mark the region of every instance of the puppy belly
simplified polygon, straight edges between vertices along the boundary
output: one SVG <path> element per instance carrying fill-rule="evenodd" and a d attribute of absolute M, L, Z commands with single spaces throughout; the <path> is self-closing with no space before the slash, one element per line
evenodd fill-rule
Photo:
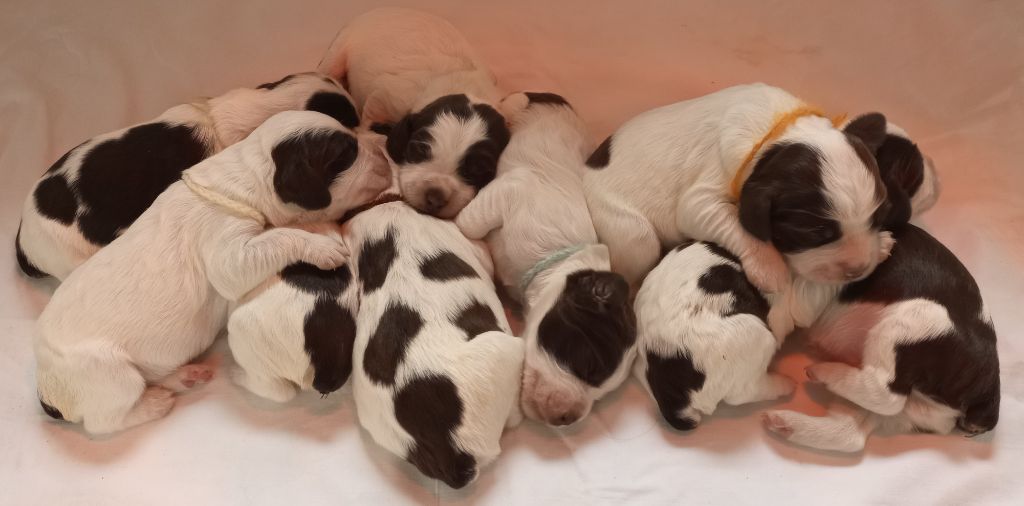
<path fill-rule="evenodd" d="M 864 348 L 868 332 L 878 323 L 886 306 L 880 304 L 859 303 L 855 304 L 834 304 L 807 330 L 807 343 L 826 358 L 857 366 L 862 362 Z"/>

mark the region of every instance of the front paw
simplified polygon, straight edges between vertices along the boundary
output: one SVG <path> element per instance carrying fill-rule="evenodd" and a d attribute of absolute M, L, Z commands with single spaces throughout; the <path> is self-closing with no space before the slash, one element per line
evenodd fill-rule
<path fill-rule="evenodd" d="M 312 235 L 306 245 L 302 260 L 315 266 L 320 269 L 327 270 L 334 269 L 346 263 L 349 256 L 349 251 L 347 246 L 339 236 L 332 234 L 330 235 Z"/>
<path fill-rule="evenodd" d="M 795 321 L 784 304 L 773 304 L 768 314 L 768 326 L 776 340 L 778 349 L 780 349 L 786 337 L 795 330 Z"/>
<path fill-rule="evenodd" d="M 758 247 L 741 259 L 743 268 L 750 282 L 761 291 L 766 294 L 775 294 L 784 292 L 790 284 L 790 272 L 782 255 L 773 247 L 765 245 Z"/>

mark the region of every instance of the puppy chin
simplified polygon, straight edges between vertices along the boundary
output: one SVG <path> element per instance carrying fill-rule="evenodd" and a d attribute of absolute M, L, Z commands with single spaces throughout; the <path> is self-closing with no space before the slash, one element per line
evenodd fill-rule
<path fill-rule="evenodd" d="M 407 203 L 422 213 L 435 216 L 444 219 L 452 219 L 474 198 L 476 193 L 474 189 L 458 181 L 453 181 L 451 177 L 416 177 L 412 175 L 401 174 L 399 183 L 403 197 Z"/>

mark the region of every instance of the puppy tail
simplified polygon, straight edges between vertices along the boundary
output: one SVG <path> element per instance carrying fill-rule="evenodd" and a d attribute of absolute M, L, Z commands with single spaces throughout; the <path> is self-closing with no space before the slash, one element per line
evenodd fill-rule
<path fill-rule="evenodd" d="M 21 225 L 19 222 L 19 225 L 15 240 L 15 250 L 17 262 L 21 271 L 28 277 L 37 278 L 44 278 L 49 276 L 48 274 L 42 271 L 29 260 L 20 243 L 20 237 Z"/>

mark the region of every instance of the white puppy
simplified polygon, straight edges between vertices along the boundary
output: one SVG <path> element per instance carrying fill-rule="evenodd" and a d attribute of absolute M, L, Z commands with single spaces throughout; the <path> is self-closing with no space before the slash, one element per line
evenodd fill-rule
<path fill-rule="evenodd" d="M 506 98 L 502 105 L 511 122 L 512 138 L 500 161 L 497 179 L 486 188 L 457 216 L 456 223 L 470 239 L 486 238 L 493 253 L 498 278 L 511 296 L 523 302 L 526 319 L 524 333 L 527 348 L 521 404 L 527 416 L 554 425 L 566 425 L 585 417 L 594 401 L 623 383 L 633 358 L 635 335 L 634 317 L 628 301 L 628 286 L 620 275 L 610 272 L 607 248 L 598 243 L 582 189 L 583 163 L 587 148 L 585 127 L 570 105 L 560 96 L 547 93 L 516 93 Z"/>
<path fill-rule="evenodd" d="M 926 431 L 946 434 L 957 428 L 971 436 L 992 430 L 998 421 L 1000 397 L 999 365 L 994 327 L 985 309 L 977 283 L 954 255 L 927 233 L 911 224 L 895 231 L 896 244 L 890 257 L 867 279 L 847 285 L 808 332 L 810 342 L 835 361 L 816 364 L 807 368 L 808 378 L 821 382 L 831 391 L 854 404 L 836 403 L 825 417 L 814 417 L 791 411 L 770 411 L 763 414 L 766 428 L 795 443 L 822 449 L 854 452 L 862 449 L 869 434 L 878 429 L 894 432 Z"/>
<path fill-rule="evenodd" d="M 714 243 L 683 244 L 669 252 L 647 277 L 637 295 L 635 305 L 638 323 L 637 339 L 638 355 L 633 372 L 656 401 L 662 415 L 671 426 L 679 430 L 694 430 L 703 415 L 711 415 L 720 401 L 735 405 L 774 399 L 792 393 L 795 384 L 783 375 L 765 373 L 778 346 L 767 326 L 768 303 L 743 274 L 738 258 Z"/>
<path fill-rule="evenodd" d="M 380 8 L 353 19 L 338 35 L 320 64 L 319 70 L 346 83 L 363 115 L 364 122 L 373 125 L 375 130 L 388 135 L 388 151 L 393 161 L 402 166 L 399 178 L 403 196 L 413 207 L 441 217 L 452 218 L 482 188 L 494 178 L 497 161 L 510 136 L 503 118 L 494 107 L 501 96 L 492 73 L 456 28 L 443 19 L 415 10 L 399 8 Z"/>
<path fill-rule="evenodd" d="M 351 373 L 352 349 L 355 337 L 355 315 L 358 309 L 358 287 L 347 264 L 328 271 L 302 261 L 288 266 L 244 297 L 228 321 L 228 341 L 238 367 L 233 374 L 234 381 L 257 395 L 279 402 L 285 402 L 294 397 L 298 389 L 314 389 L 324 396 L 342 387 Z M 308 231 L 341 238 L 338 226 L 330 223 L 301 227 Z"/>
<path fill-rule="evenodd" d="M 613 269 L 635 285 L 657 262 L 661 247 L 675 245 L 687 238 L 716 242 L 741 257 L 748 278 L 765 293 L 778 293 L 790 283 L 790 267 L 797 275 L 826 283 L 839 284 L 868 276 L 892 244 L 878 227 L 885 214 L 885 188 L 879 178 L 872 150 L 885 139 L 885 127 L 870 129 L 873 123 L 856 122 L 839 131 L 830 120 L 783 90 L 762 84 L 734 86 L 710 95 L 654 109 L 631 119 L 603 143 L 589 158 L 585 186 L 598 237 L 610 248 Z"/>
<path fill-rule="evenodd" d="M 350 129 L 358 125 L 358 116 L 345 91 L 333 79 L 313 73 L 291 75 L 279 81 L 261 85 L 255 89 L 239 88 L 217 97 L 173 107 L 153 120 L 89 139 L 62 156 L 36 184 L 23 206 L 22 220 L 16 240 L 17 260 L 23 272 L 32 277 L 53 276 L 63 280 L 75 268 L 126 230 L 150 205 L 162 191 L 179 179 L 182 171 L 244 138 L 271 115 L 286 110 L 314 110 L 331 116 Z"/>
<path fill-rule="evenodd" d="M 484 249 L 468 242 L 453 224 L 424 215 L 399 201 L 376 206 L 357 215 L 346 225 L 361 296 L 353 358 L 353 390 L 360 422 L 378 444 L 415 465 L 422 473 L 459 489 L 475 479 L 480 469 L 500 453 L 499 439 L 505 426 L 515 425 L 522 418 L 517 406 L 523 359 L 523 341 L 510 335 L 508 324 L 491 280 L 490 264 Z"/>
<path fill-rule="evenodd" d="M 39 399 L 49 413 L 55 417 L 82 423 L 91 434 L 112 432 L 164 416 L 174 403 L 171 391 L 209 377 L 209 369 L 184 365 L 205 350 L 227 321 L 228 305 L 286 266 L 301 260 L 329 270 L 344 262 L 347 248 L 335 239 L 295 229 L 277 228 L 265 231 L 263 226 L 334 219 L 351 207 L 368 201 L 389 183 L 390 172 L 376 139 L 358 140 L 335 120 L 318 112 L 280 112 L 258 128 L 249 137 L 184 172 L 182 181 L 172 184 L 124 234 L 72 273 L 56 292 L 39 318 L 35 343 Z"/>

